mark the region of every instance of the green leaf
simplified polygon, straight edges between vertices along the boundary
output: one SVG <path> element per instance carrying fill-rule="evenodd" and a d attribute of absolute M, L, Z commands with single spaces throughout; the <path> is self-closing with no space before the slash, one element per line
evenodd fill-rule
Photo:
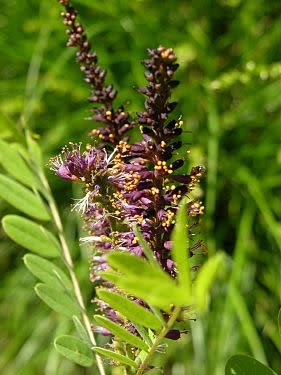
<path fill-rule="evenodd" d="M 64 272 L 57 266 L 52 263 L 52 262 L 45 259 L 39 256 L 31 254 L 26 254 L 23 259 L 26 266 L 32 274 L 45 283 L 51 286 L 61 289 L 65 289 L 72 290 L 72 286 L 71 282 Z"/>
<path fill-rule="evenodd" d="M 100 271 L 98 274 L 98 275 L 115 284 L 118 282 L 119 278 L 120 275 L 118 273 L 111 271 Z"/>
<path fill-rule="evenodd" d="M 39 282 L 35 287 L 36 294 L 52 309 L 57 312 L 66 316 L 72 319 L 73 315 L 80 315 L 80 309 L 78 305 L 65 293 L 55 288 L 45 284 Z"/>
<path fill-rule="evenodd" d="M 111 253 L 107 255 L 106 259 L 110 266 L 127 275 L 133 276 L 136 275 L 140 278 L 141 277 L 147 277 L 164 278 L 169 281 L 172 281 L 166 273 L 161 269 L 157 268 L 149 263 L 144 259 L 132 254 L 122 251 L 117 251 Z"/>
<path fill-rule="evenodd" d="M 57 240 L 54 235 L 42 226 L 37 224 L 30 220 L 16 215 L 7 215 L 2 219 L 2 223 L 4 230 L 9 237 L 18 244 L 23 247 L 31 251 L 43 256 L 51 257 L 55 257 L 59 256 L 60 252 L 60 246 Z"/>
<path fill-rule="evenodd" d="M 191 295 L 191 280 L 189 258 L 188 254 L 189 250 L 188 226 L 187 219 L 187 212 L 186 201 L 187 200 L 183 199 L 178 210 L 176 217 L 176 221 L 174 229 L 172 233 L 172 239 L 173 243 L 172 252 L 172 256 L 177 268 L 178 272 L 178 278 L 179 285 L 185 289 L 185 294 L 190 297 Z"/>
<path fill-rule="evenodd" d="M 208 259 L 200 270 L 197 277 L 195 282 L 194 289 L 195 302 L 199 310 L 202 311 L 206 309 L 207 305 L 207 300 L 208 294 L 210 287 L 216 276 L 216 275 L 223 263 L 224 255 L 221 253 L 217 253 L 217 254 Z"/>
<path fill-rule="evenodd" d="M 20 182 L 24 184 L 32 187 L 36 185 L 34 176 L 32 172 L 26 163 L 21 156 L 19 151 L 20 145 L 18 144 L 9 144 L 5 142 L 0 140 L 0 162 L 5 170 L 14 177 Z"/>
<path fill-rule="evenodd" d="M 137 256 L 124 252 L 115 252 L 108 255 L 107 258 L 108 263 L 114 268 L 122 272 L 122 276 L 115 275 L 116 279 L 115 283 L 129 293 L 133 294 L 138 297 L 146 300 L 150 304 L 164 308 L 172 304 L 181 304 L 186 305 L 189 301 L 186 295 L 181 288 L 178 287 L 173 279 L 166 273 L 162 270 L 150 264 L 145 260 Z M 151 293 L 151 287 L 153 284 L 153 293 Z M 140 277 L 142 281 L 140 284 Z"/>
<path fill-rule="evenodd" d="M 56 338 L 54 342 L 55 349 L 61 354 L 73 362 L 81 366 L 85 367 L 89 367 L 93 365 L 94 361 L 93 354 L 89 346 L 85 342 L 74 336 L 68 335 L 63 335 Z"/>
<path fill-rule="evenodd" d="M 125 357 L 125 356 L 110 350 L 105 349 L 98 347 L 93 347 L 92 349 L 98 353 L 109 358 L 117 361 L 121 364 L 130 365 L 128 366 L 136 368 L 137 366 L 135 362 L 129 358 Z"/>
<path fill-rule="evenodd" d="M 142 248 L 145 255 L 149 262 L 157 267 L 161 269 L 159 262 L 158 262 L 153 254 L 153 252 L 146 240 L 144 238 L 142 234 L 142 233 L 137 225 L 134 225 L 133 228 L 139 243 Z"/>
<path fill-rule="evenodd" d="M 31 191 L 15 181 L 8 177 L 0 174 L 0 198 L 1 198 L 21 211 L 26 214 L 37 219 L 44 220 L 49 220 L 50 218 L 48 211 L 40 197 L 31 192 Z"/>
<path fill-rule="evenodd" d="M 111 332 L 114 335 L 123 340 L 127 343 L 132 345 L 145 351 L 148 352 L 149 348 L 149 346 L 143 341 L 135 335 L 130 333 L 124 328 L 117 324 L 113 322 L 109 319 L 105 317 L 99 315 L 95 315 L 94 317 L 96 321 L 100 326 L 105 328 Z"/>
<path fill-rule="evenodd" d="M 134 323 L 134 325 L 137 331 L 142 338 L 146 343 L 148 346 L 152 346 L 154 341 L 150 338 L 150 334 L 149 333 L 153 331 L 149 330 L 148 330 L 141 325 L 136 323 Z M 162 323 L 165 324 L 165 322 Z"/>
<path fill-rule="evenodd" d="M 84 326 L 81 322 L 79 318 L 75 315 L 72 318 L 77 332 L 83 341 L 87 342 L 91 344 L 88 334 Z"/>
<path fill-rule="evenodd" d="M 104 289 L 97 290 L 98 297 L 108 304 L 114 309 L 118 311 L 125 317 L 133 322 L 135 322 L 143 326 L 157 330 L 161 329 L 161 324 L 159 320 L 149 311 L 145 308 L 132 301 L 126 297 L 109 291 Z"/>
<path fill-rule="evenodd" d="M 100 272 L 99 275 L 105 279 L 113 283 L 120 289 L 124 291 L 125 293 L 133 295 L 145 301 L 147 304 L 152 305 L 159 307 L 167 312 L 171 311 L 170 310 L 170 305 L 176 302 L 179 303 L 179 299 L 177 297 L 182 298 L 182 292 L 178 289 L 174 288 L 175 295 L 169 293 L 171 292 L 170 286 L 169 284 L 165 290 L 166 285 L 157 279 L 156 284 L 153 278 L 142 278 L 141 282 L 140 284 L 140 279 L 136 276 L 130 276 L 122 275 L 115 273 L 114 278 L 112 272 L 108 273 L 106 272 Z M 151 286 L 153 283 L 153 293 L 151 293 Z"/>
<path fill-rule="evenodd" d="M 233 356 L 227 361 L 225 369 L 225 375 L 277 375 L 275 372 L 255 359 L 251 357 L 245 355 L 239 354 L 240 355 L 235 355 Z"/>

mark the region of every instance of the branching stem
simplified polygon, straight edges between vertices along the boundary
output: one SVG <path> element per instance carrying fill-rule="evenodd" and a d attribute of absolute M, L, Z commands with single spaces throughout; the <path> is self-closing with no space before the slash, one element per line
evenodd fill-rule
<path fill-rule="evenodd" d="M 59 213 L 55 202 L 51 193 L 51 190 L 47 180 L 43 172 L 41 170 L 39 173 L 39 177 L 46 190 L 48 194 L 48 201 L 49 205 L 58 233 L 62 249 L 62 254 L 68 268 L 71 279 L 73 285 L 74 291 L 76 297 L 82 313 L 82 317 L 90 340 L 92 345 L 97 346 L 96 341 L 93 333 L 88 315 L 86 314 L 85 305 L 78 280 L 74 271 L 73 261 L 70 252 L 69 248 L 64 235 L 63 227 Z M 100 356 L 95 352 L 95 356 L 100 375 L 106 375 L 106 373 Z"/>
<path fill-rule="evenodd" d="M 142 375 L 144 372 L 157 348 L 171 328 L 179 315 L 181 311 L 181 307 L 175 307 L 173 312 L 170 317 L 170 318 L 167 323 L 162 329 L 159 334 L 156 338 L 152 346 L 146 356 L 144 360 L 140 365 L 136 373 L 136 375 Z"/>

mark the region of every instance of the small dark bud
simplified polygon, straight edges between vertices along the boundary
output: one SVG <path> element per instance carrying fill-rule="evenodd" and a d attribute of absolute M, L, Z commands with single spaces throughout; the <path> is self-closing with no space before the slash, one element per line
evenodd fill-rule
<path fill-rule="evenodd" d="M 163 160 L 165 161 L 169 160 L 172 156 L 172 155 L 171 151 L 167 150 L 162 154 L 162 156 Z"/>
<path fill-rule="evenodd" d="M 189 184 L 191 182 L 191 178 L 190 175 L 182 174 L 184 175 L 178 175 L 172 176 L 173 180 L 184 184 Z"/>
<path fill-rule="evenodd" d="M 176 124 L 176 120 L 173 120 L 169 122 L 166 127 L 167 129 L 172 130 L 175 128 Z"/>
<path fill-rule="evenodd" d="M 170 330 L 166 335 L 165 337 L 172 340 L 177 340 L 179 339 L 181 335 L 179 330 Z"/>
<path fill-rule="evenodd" d="M 142 133 L 148 135 L 152 137 L 156 135 L 155 134 L 152 129 L 145 127 L 142 128 Z"/>
<path fill-rule="evenodd" d="M 170 66 L 170 69 L 174 71 L 174 72 L 179 68 L 179 64 L 174 64 Z"/>
<path fill-rule="evenodd" d="M 182 134 L 182 129 L 181 128 L 177 128 L 173 130 L 175 131 L 173 132 L 175 136 L 178 136 Z"/>
<path fill-rule="evenodd" d="M 181 186 L 175 187 L 177 188 L 173 190 L 174 195 L 175 194 L 179 194 L 183 195 L 187 192 L 188 188 L 184 185 L 179 185 Z"/>
<path fill-rule="evenodd" d="M 172 143 L 169 147 L 170 151 L 173 151 L 178 149 L 182 146 L 182 142 L 180 141 L 179 141 Z"/>
<path fill-rule="evenodd" d="M 178 86 L 180 82 L 181 81 L 175 80 L 173 80 L 169 82 L 169 86 L 172 88 L 174 88 Z"/>
<path fill-rule="evenodd" d="M 172 164 L 172 169 L 175 170 L 183 166 L 184 162 L 184 160 L 182 159 L 181 159 L 174 161 Z"/>
<path fill-rule="evenodd" d="M 178 103 L 176 102 L 172 102 L 167 105 L 167 109 L 168 113 L 172 112 L 176 107 Z"/>

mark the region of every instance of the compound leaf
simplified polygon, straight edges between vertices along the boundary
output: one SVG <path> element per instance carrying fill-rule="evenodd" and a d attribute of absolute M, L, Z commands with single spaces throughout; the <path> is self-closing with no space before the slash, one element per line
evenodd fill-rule
<path fill-rule="evenodd" d="M 59 267 L 55 265 L 51 262 L 39 256 L 31 254 L 26 254 L 23 259 L 26 266 L 32 274 L 45 283 L 51 286 L 59 288 L 64 290 L 64 288 L 70 290 L 73 288 L 71 282 L 65 273 Z"/>
<path fill-rule="evenodd" d="M 34 218 L 41 220 L 49 220 L 50 218 L 48 211 L 46 207 L 40 197 L 36 195 L 28 189 L 7 176 L 0 174 L 0 198 L 6 201 L 13 206 L 24 213 Z"/>
<path fill-rule="evenodd" d="M 142 340 L 135 335 L 128 332 L 126 329 L 115 323 L 109 319 L 103 316 L 97 315 L 94 316 L 94 317 L 98 325 L 105 328 L 109 331 L 114 335 L 123 340 L 127 343 L 139 348 L 142 349 L 147 352 L 149 348 L 147 344 Z"/>
<path fill-rule="evenodd" d="M 240 354 L 232 356 L 228 361 L 227 361 L 225 369 L 225 375 L 277 375 L 275 372 L 255 359 L 245 355 Z"/>
<path fill-rule="evenodd" d="M 86 367 L 90 367 L 94 363 L 94 359 L 93 354 L 89 346 L 85 342 L 74 336 L 68 335 L 63 335 L 56 338 L 54 342 L 55 349 L 61 354 L 73 362 L 81 366 Z"/>
<path fill-rule="evenodd" d="M 135 322 L 143 326 L 157 330 L 161 329 L 161 323 L 150 311 L 134 302 L 126 297 L 122 296 L 119 294 L 111 292 L 105 289 L 101 289 L 97 291 L 98 297 L 108 304 L 114 309 L 118 311 L 125 317 L 130 320 L 134 323 Z"/>
<path fill-rule="evenodd" d="M 80 315 L 80 309 L 78 305 L 72 300 L 70 296 L 60 290 L 43 283 L 40 283 L 35 286 L 35 292 L 49 307 L 55 311 L 72 319 L 73 315 Z"/>
<path fill-rule="evenodd" d="M 55 257 L 59 256 L 60 250 L 60 246 L 57 240 L 54 235 L 42 226 L 30 220 L 20 216 L 14 215 L 6 215 L 2 220 L 4 230 L 9 237 L 18 244 L 23 247 L 31 251 L 43 256 L 51 257 Z"/>
<path fill-rule="evenodd" d="M 129 358 L 125 356 L 110 350 L 105 349 L 98 347 L 93 347 L 93 350 L 102 355 L 119 362 L 121 364 L 130 365 L 128 366 L 136 368 L 137 366 L 135 362 Z"/>

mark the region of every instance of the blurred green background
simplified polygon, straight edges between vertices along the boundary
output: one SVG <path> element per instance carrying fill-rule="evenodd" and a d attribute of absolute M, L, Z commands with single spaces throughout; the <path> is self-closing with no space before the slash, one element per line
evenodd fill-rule
<path fill-rule="evenodd" d="M 191 323 L 193 333 L 170 345 L 164 373 L 176 375 L 223 375 L 226 361 L 233 354 L 246 353 L 267 364 L 279 373 L 281 366 L 281 344 L 278 336 L 277 317 L 280 304 L 281 198 L 281 2 L 272 0 L 199 0 L 195 1 L 173 0 L 160 1 L 144 0 L 127 1 L 123 0 L 74 0 L 102 66 L 109 70 L 108 81 L 113 83 L 119 90 L 118 103 L 125 102 L 127 109 L 133 112 L 141 110 L 144 99 L 134 88 L 144 84 L 142 61 L 147 47 L 173 47 L 181 66 L 175 77 L 182 81 L 172 97 L 179 102 L 175 116 L 183 114 L 185 137 L 191 151 L 190 161 L 192 165 L 204 164 L 207 169 L 207 176 L 202 186 L 206 208 L 206 216 L 201 230 L 210 254 L 223 249 L 228 255 L 226 265 L 214 286 L 209 311 L 195 323 Z M 88 89 L 74 60 L 75 51 L 65 47 L 66 37 L 59 14 L 63 8 L 54 0 L 0 0 L 0 137 L 12 141 L 23 141 L 21 131 L 24 122 L 37 135 L 46 160 L 69 141 L 87 140 L 87 133 L 94 125 L 83 119 L 89 115 Z M 25 252 L 9 240 L 0 228 L 1 309 L 0 314 L 0 372 L 6 375 L 21 374 L 90 374 L 89 370 L 77 367 L 55 353 L 52 342 L 57 333 L 67 333 L 72 329 L 70 323 L 58 317 L 36 297 L 33 288 L 36 281 L 23 264 L 22 258 Z M 80 194 L 54 176 L 45 168 L 61 211 L 69 241 L 73 251 L 77 270 L 89 303 L 93 292 L 88 280 L 88 262 L 89 250 L 78 248 L 79 218 L 69 211 L 73 194 Z M 13 210 L 0 200 L 1 216 Z"/>

